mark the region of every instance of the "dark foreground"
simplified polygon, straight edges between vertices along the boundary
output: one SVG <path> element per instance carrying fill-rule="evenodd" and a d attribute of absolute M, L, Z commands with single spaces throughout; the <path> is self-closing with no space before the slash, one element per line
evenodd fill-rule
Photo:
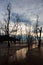
<path fill-rule="evenodd" d="M 8 57 L 5 57 L 4 55 L 3 60 L 1 60 L 2 58 L 0 56 L 0 65 L 43 65 L 43 47 L 39 48 L 41 49 L 37 48 L 31 49 L 28 53 L 27 51 L 26 58 L 25 59 L 18 61 L 17 60 L 13 62 L 8 62 Z"/>

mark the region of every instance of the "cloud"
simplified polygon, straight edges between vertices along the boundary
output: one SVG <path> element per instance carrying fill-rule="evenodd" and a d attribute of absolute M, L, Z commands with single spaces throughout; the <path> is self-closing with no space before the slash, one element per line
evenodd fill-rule
<path fill-rule="evenodd" d="M 0 0 L 0 20 L 2 20 L 4 18 L 2 17 L 4 13 L 6 13 L 7 12 L 6 9 L 9 2 L 11 2 L 11 13 L 15 12 L 14 13 L 18 13 L 19 15 L 22 15 L 23 18 L 22 19 L 25 19 L 26 18 L 28 20 L 30 19 L 32 21 L 33 24 L 35 22 L 35 19 L 36 19 L 36 15 L 39 15 L 39 17 L 40 19 L 39 20 L 40 22 L 43 23 L 43 22 L 40 21 L 43 21 L 43 0 Z M 15 20 L 15 15 L 14 15 L 13 22 Z M 24 17 L 26 17 L 24 18 Z M 21 16 L 20 16 L 21 17 Z M 41 25 L 42 25 L 42 24 Z"/>
<path fill-rule="evenodd" d="M 11 19 L 13 22 L 17 22 L 17 18 L 19 23 L 20 22 L 27 23 L 31 25 L 31 23 L 30 19 L 25 19 L 27 18 L 23 15 L 21 15 L 16 13 L 12 13 Z"/>

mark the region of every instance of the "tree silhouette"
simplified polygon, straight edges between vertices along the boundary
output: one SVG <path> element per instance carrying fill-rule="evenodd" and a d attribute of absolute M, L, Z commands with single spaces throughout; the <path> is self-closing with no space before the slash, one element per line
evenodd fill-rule
<path fill-rule="evenodd" d="M 10 19 L 11 9 L 10 2 L 7 7 L 8 14 L 8 18 L 7 29 L 7 34 L 9 37 L 9 25 Z"/>
<path fill-rule="evenodd" d="M 38 28 L 39 24 L 38 26 L 38 20 L 39 16 L 37 14 L 37 17 L 36 24 L 34 28 L 34 32 L 37 36 L 37 40 L 38 38 Z"/>
<path fill-rule="evenodd" d="M 36 27 L 35 28 L 34 32 L 36 33 L 38 41 L 38 46 L 40 49 L 41 41 L 41 37 L 42 27 L 39 27 L 38 22 L 38 20 L 39 16 L 37 15 Z M 38 33 L 40 33 L 39 37 L 38 38 Z"/>

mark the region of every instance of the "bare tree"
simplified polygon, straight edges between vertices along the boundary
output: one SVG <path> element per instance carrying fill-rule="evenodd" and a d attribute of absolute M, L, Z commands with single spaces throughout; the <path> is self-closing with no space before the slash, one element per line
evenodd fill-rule
<path fill-rule="evenodd" d="M 5 35 L 7 35 L 8 39 L 8 60 L 9 58 L 9 50 L 10 46 L 9 39 L 9 26 L 10 20 L 11 8 L 11 4 L 9 3 L 7 7 L 8 15 L 7 13 L 8 17 L 6 21 L 6 19 L 4 19 L 5 23 Z"/>
<path fill-rule="evenodd" d="M 6 32 L 7 30 L 8 40 L 8 60 L 9 58 L 9 50 L 10 46 L 9 39 L 9 25 L 10 19 L 11 9 L 10 2 L 7 7 L 8 15 L 7 26 L 7 27 L 5 25 L 5 29 L 6 27 L 7 29 Z"/>
<path fill-rule="evenodd" d="M 10 19 L 11 9 L 10 2 L 7 7 L 8 14 L 8 18 L 7 29 L 7 34 L 9 37 L 9 25 Z"/>
<path fill-rule="evenodd" d="M 20 20 L 18 15 L 16 15 L 16 25 L 15 23 L 10 33 L 15 32 L 17 34 L 19 24 L 19 20 Z"/>
<path fill-rule="evenodd" d="M 38 20 L 39 16 L 37 15 L 36 27 L 35 30 L 34 30 L 37 36 L 38 42 L 38 46 L 40 49 L 41 41 L 41 37 L 42 27 L 39 27 L 38 22 Z M 39 37 L 38 38 L 38 33 L 40 33 Z"/>
<path fill-rule="evenodd" d="M 36 33 L 37 37 L 38 40 L 38 28 L 39 24 L 38 26 L 38 20 L 39 16 L 37 15 L 36 25 L 35 25 L 34 29 L 34 33 Z"/>

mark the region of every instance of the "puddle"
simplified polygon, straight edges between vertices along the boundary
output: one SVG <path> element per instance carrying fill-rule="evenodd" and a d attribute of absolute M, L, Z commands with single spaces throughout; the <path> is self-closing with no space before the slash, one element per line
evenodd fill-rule
<path fill-rule="evenodd" d="M 12 62 L 16 60 L 19 61 L 26 58 L 26 54 L 28 50 L 28 48 L 23 48 L 21 49 L 16 51 L 14 55 L 13 53 L 13 56 L 11 56 L 10 55 L 9 60 Z"/>

